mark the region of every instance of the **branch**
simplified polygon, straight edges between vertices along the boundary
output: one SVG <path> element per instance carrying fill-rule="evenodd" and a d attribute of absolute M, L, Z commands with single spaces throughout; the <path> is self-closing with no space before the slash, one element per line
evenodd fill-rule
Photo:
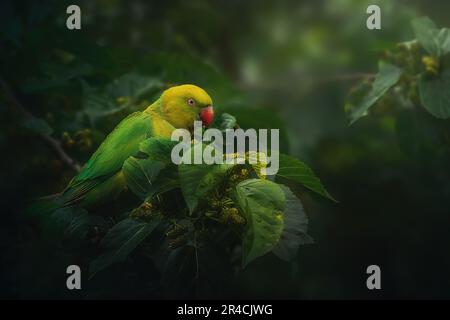
<path fill-rule="evenodd" d="M 73 170 L 79 173 L 80 167 L 78 163 L 74 160 L 65 152 L 61 146 L 60 142 L 49 135 L 41 133 L 38 133 L 42 140 L 44 140 L 49 146 L 57 155 L 62 161 L 64 163 Z M 0 77 L 0 84 L 4 92 L 6 97 L 14 104 L 16 108 L 25 118 L 30 119 L 35 119 L 35 117 L 22 105 L 6 82 Z"/>
<path fill-rule="evenodd" d="M 352 73 L 346 73 L 330 75 L 312 77 L 308 74 L 298 73 L 292 77 L 292 81 L 298 82 L 303 81 L 307 81 L 313 85 L 311 86 L 318 86 L 331 83 L 343 81 L 369 80 L 373 80 L 376 75 L 371 73 L 356 72 Z M 265 88 L 273 88 L 274 86 L 272 82 L 264 82 L 256 84 L 241 82 L 236 85 L 243 90 L 251 90 Z"/>
<path fill-rule="evenodd" d="M 342 81 L 351 81 L 356 80 L 367 79 L 369 80 L 375 78 L 375 74 L 358 72 L 356 73 L 340 74 L 329 76 L 330 77 L 325 77 L 321 82 Z"/>

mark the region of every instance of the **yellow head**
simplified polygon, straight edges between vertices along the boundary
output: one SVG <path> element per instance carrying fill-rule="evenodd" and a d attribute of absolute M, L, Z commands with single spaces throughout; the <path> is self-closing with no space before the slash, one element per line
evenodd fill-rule
<path fill-rule="evenodd" d="M 213 120 L 214 115 L 212 105 L 212 100 L 206 91 L 199 87 L 191 84 L 187 84 L 168 88 L 170 89 L 165 90 L 161 96 L 161 110 L 164 117 L 170 124 L 176 128 L 192 128 L 195 120 L 201 120 L 206 127 L 210 126 Z"/>

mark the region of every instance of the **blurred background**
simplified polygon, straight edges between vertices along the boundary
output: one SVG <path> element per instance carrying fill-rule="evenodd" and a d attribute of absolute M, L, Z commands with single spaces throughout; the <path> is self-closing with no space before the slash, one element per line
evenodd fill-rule
<path fill-rule="evenodd" d="M 426 14 L 440 26 L 450 27 L 450 1 L 404 0 L 367 1 L 361 0 L 298 1 L 118 1 L 1 1 L 0 16 L 1 135 L 0 206 L 0 298 L 27 298 L 166 297 L 149 291 L 153 283 L 148 261 L 142 261 L 117 274 L 115 282 L 102 287 L 100 279 L 81 293 L 68 293 L 65 284 L 65 266 L 70 258 L 47 243 L 39 243 L 39 229 L 22 214 L 27 200 L 61 191 L 75 173 L 41 137 L 50 135 L 73 160 L 84 163 L 111 129 L 128 113 L 146 107 L 167 87 L 174 84 L 193 83 L 205 88 L 213 98 L 216 111 L 232 113 L 243 127 L 280 128 L 282 149 L 310 165 L 339 203 L 333 203 L 305 192 L 302 197 L 310 222 L 310 233 L 316 244 L 302 247 L 295 263 L 286 263 L 270 255 L 259 259 L 231 280 L 222 292 L 202 297 L 315 299 L 322 298 L 450 298 L 450 163 L 447 149 L 436 143 L 431 133 L 422 133 L 430 144 L 413 154 L 405 151 L 396 129 L 398 119 L 389 112 L 365 118 L 351 126 L 343 109 L 348 92 L 363 77 L 377 72 L 377 59 L 384 50 L 413 38 L 410 20 Z M 369 291 L 366 287 L 366 267 L 372 264 L 380 265 L 382 290 Z M 71 4 L 80 5 L 82 29 L 70 31 L 66 27 L 66 7 Z M 370 3 L 381 6 L 381 30 L 368 30 L 366 8 Z M 418 138 L 415 132 L 405 137 L 411 144 Z"/>

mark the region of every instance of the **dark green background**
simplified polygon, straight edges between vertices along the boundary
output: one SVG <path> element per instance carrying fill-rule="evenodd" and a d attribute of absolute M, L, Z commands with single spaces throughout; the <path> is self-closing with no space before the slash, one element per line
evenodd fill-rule
<path fill-rule="evenodd" d="M 310 233 L 317 243 L 301 248 L 297 262 L 288 264 L 270 255 L 257 260 L 220 290 L 200 297 L 261 298 L 450 298 L 450 163 L 448 153 L 442 156 L 431 135 L 421 132 L 430 142 L 429 146 L 413 156 L 400 147 L 402 143 L 413 144 L 419 134 L 415 131 L 400 140 L 395 130 L 397 118 L 389 114 L 363 118 L 350 128 L 343 108 L 347 94 L 359 73 L 376 73 L 379 53 L 398 42 L 413 39 L 410 19 L 427 14 L 440 26 L 450 27 L 450 1 L 352 1 L 348 0 L 318 1 L 98 1 L 1 1 L 0 76 L 28 110 L 49 123 L 56 139 L 61 139 L 64 131 L 72 133 L 88 127 L 93 130 L 91 147 L 65 150 L 82 164 L 124 114 L 92 121 L 81 116 L 83 80 L 96 89 L 129 72 L 141 73 L 160 81 L 162 87 L 177 83 L 194 83 L 206 88 L 212 97 L 217 110 L 235 114 L 240 122 L 258 127 L 281 127 L 283 148 L 310 165 L 339 202 L 334 203 L 304 192 L 302 199 L 310 218 Z M 80 293 L 69 293 L 65 288 L 65 267 L 70 260 L 56 244 L 39 242 L 39 228 L 22 214 L 28 199 L 60 191 L 73 174 L 33 132 L 25 128 L 21 115 L 0 90 L 1 115 L 0 224 L 0 297 L 9 298 L 134 297 L 163 298 L 155 285 L 151 262 L 142 257 L 119 270 L 110 271 L 116 278 L 116 283 L 98 278 Z M 72 3 L 80 4 L 82 12 L 82 30 L 70 31 L 65 28 L 65 8 Z M 382 30 L 369 31 L 365 26 L 367 4 L 380 4 L 382 11 Z M 382 272 L 382 291 L 367 291 L 365 269 L 372 264 L 380 265 Z M 71 53 L 78 64 L 66 64 L 59 50 Z M 160 93 L 159 88 L 144 98 L 149 102 Z"/>

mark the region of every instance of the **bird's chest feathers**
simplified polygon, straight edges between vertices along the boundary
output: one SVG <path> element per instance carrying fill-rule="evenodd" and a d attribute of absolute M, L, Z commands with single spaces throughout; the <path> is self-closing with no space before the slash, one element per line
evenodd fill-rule
<path fill-rule="evenodd" d="M 168 122 L 159 116 L 160 115 L 153 114 L 152 117 L 152 135 L 155 136 L 159 136 L 170 137 L 172 133 L 172 132 L 175 128 Z"/>

